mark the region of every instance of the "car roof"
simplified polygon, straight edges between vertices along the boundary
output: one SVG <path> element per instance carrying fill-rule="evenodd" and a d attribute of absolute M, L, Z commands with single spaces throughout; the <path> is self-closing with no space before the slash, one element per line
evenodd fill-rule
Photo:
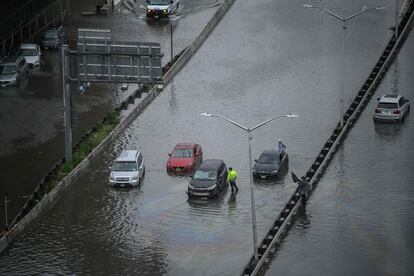
<path fill-rule="evenodd" d="M 384 95 L 380 98 L 379 102 L 386 103 L 397 103 L 401 97 L 401 95 Z"/>
<path fill-rule="evenodd" d="M 122 150 L 118 157 L 117 157 L 116 161 L 135 161 L 136 157 L 139 153 L 139 151 L 137 150 Z"/>
<path fill-rule="evenodd" d="M 194 148 L 196 144 L 194 143 L 178 143 L 175 147 L 175 148 L 184 149 L 190 148 Z"/>
<path fill-rule="evenodd" d="M 15 55 L 11 55 L 6 57 L 1 61 L 1 64 L 15 64 L 21 56 Z"/>
<path fill-rule="evenodd" d="M 266 150 L 262 151 L 261 155 L 278 155 L 279 153 L 279 151 L 273 149 L 271 150 Z"/>
<path fill-rule="evenodd" d="M 199 170 L 214 169 L 218 169 L 224 162 L 223 160 L 219 159 L 207 159 L 203 161 L 199 168 Z"/>
<path fill-rule="evenodd" d="M 26 44 L 21 44 L 20 49 L 35 49 L 39 46 L 37 44 L 31 43 L 24 43 Z"/>

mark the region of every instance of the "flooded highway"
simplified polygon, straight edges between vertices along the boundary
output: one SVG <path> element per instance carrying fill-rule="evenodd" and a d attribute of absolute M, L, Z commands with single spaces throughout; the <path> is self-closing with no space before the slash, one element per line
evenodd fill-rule
<path fill-rule="evenodd" d="M 11 88 L 0 88 L 0 168 L 0 194 L 3 203 L 3 194 L 7 193 L 10 202 L 8 208 L 8 217 L 13 218 L 18 212 L 39 182 L 64 155 L 62 87 L 60 65 L 60 52 L 56 50 L 43 50 L 40 68 L 31 69 L 29 73 L 29 80 L 23 83 L 21 89 Z M 114 39 L 121 40 L 133 40 L 157 42 L 161 44 L 164 55 L 163 64 L 167 63 L 170 59 L 170 24 L 174 25 L 174 53 L 176 54 L 190 44 L 195 37 L 199 34 L 215 10 L 216 0 L 202 1 L 183 1 L 178 14 L 173 16 L 170 22 L 166 20 L 158 21 L 146 21 L 145 16 L 144 1 L 125 1 L 117 7 L 116 12 L 98 16 L 81 16 L 82 12 L 94 10 L 96 1 L 91 1 L 71 0 L 70 16 L 66 17 L 64 23 L 65 31 L 70 47 L 75 50 L 77 28 L 90 28 L 111 29 Z M 71 86 L 78 126 L 73 129 L 73 138 L 74 144 L 91 128 L 111 110 L 136 89 L 137 85 L 130 85 L 129 90 L 124 92 L 119 88 L 121 84 L 103 85 L 94 84 L 80 97 L 75 82 Z M 0 225 L 4 226 L 4 205 L 0 203 Z"/>
<path fill-rule="evenodd" d="M 279 252 L 269 268 L 267 275 L 349 275 L 414 275 L 414 244 L 412 236 L 414 229 L 414 216 L 411 209 L 414 203 L 414 174 L 411 164 L 414 159 L 414 120 L 412 112 L 402 124 L 373 123 L 372 113 L 377 103 L 375 99 L 385 94 L 400 94 L 410 99 L 412 107 L 414 96 L 412 75 L 414 71 L 414 37 L 412 32 L 370 103 L 349 134 L 344 144 L 335 155 L 330 165 L 307 204 L 306 211 L 301 213 L 289 234 L 282 243 Z"/>
<path fill-rule="evenodd" d="M 289 170 L 302 175 L 314 159 L 326 139 L 338 122 L 340 41 L 340 26 L 320 13 L 302 7 L 302 1 L 277 2 L 248 0 L 236 1 L 205 43 L 174 80 L 122 135 L 118 140 L 99 157 L 80 178 L 56 203 L 50 211 L 25 234 L 15 242 L 8 252 L 0 258 L 0 274 L 54 274 L 231 275 L 240 274 L 252 254 L 252 236 L 246 134 L 220 119 L 200 117 L 200 111 L 220 114 L 246 126 L 253 126 L 277 114 L 298 113 L 300 117 L 295 119 L 279 119 L 254 132 L 252 147 L 254 159 L 264 150 L 274 148 L 279 137 L 285 142 L 290 161 Z M 213 201 L 188 201 L 185 191 L 189 180 L 187 176 L 168 176 L 165 166 L 168 152 L 179 142 L 195 142 L 202 145 L 205 158 L 220 158 L 239 172 L 238 184 L 240 191 L 232 197 L 229 190 Z M 385 10 L 358 18 L 349 25 L 348 42 L 346 53 L 346 104 L 354 96 L 379 56 L 391 33 L 388 29 L 393 23 L 393 10 Z M 259 240 L 263 236 L 296 187 L 286 170 L 277 180 L 255 181 L 256 208 Z M 121 149 L 142 149 L 146 164 L 146 176 L 141 189 L 114 189 L 107 186 L 109 168 Z M 346 8 L 338 1 L 325 1 L 328 7 L 348 14 L 360 9 L 363 4 L 375 6 L 386 1 L 348 1 Z M 297 255 L 291 254 L 285 265 L 297 263 Z M 310 255 L 319 256 L 318 248 L 308 247 Z M 360 164 L 362 171 L 372 164 Z M 336 170 L 333 179 L 341 181 Z M 349 164 L 340 171 L 347 170 L 354 165 Z M 342 242 L 339 236 L 332 244 Z M 311 199 L 310 205 L 318 193 L 318 189 Z M 376 153 L 372 152 L 368 157 L 375 158 Z M 324 235 L 318 231 L 319 239 L 323 239 Z M 352 205 L 348 205 L 350 211 L 354 212 Z"/>

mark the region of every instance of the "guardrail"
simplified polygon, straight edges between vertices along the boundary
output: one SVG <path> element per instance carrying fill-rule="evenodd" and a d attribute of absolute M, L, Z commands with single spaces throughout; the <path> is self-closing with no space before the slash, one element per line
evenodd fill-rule
<path fill-rule="evenodd" d="M 339 124 L 331 136 L 324 145 L 314 162 L 308 170 L 305 177 L 311 187 L 310 192 L 311 194 L 316 187 L 316 183 L 319 178 L 326 168 L 329 162 L 347 133 L 358 118 L 378 86 L 409 33 L 413 19 L 414 1 L 409 1 L 405 14 L 399 25 L 397 38 L 396 40 L 394 35 L 385 48 L 381 56 L 364 84 L 343 116 L 345 124 L 341 129 Z M 257 261 L 252 257 L 247 265 L 244 269 L 242 275 L 256 275 L 261 270 L 264 263 L 269 260 L 269 256 L 276 251 L 275 247 L 282 234 L 286 233 L 288 226 L 302 204 L 298 190 L 297 188 L 294 193 L 284 207 L 269 231 L 267 233 L 258 248 L 258 252 L 259 260 Z"/>

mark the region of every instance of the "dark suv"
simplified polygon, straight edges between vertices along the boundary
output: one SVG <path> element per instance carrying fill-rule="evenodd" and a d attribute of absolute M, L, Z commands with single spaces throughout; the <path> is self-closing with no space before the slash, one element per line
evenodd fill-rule
<path fill-rule="evenodd" d="M 200 166 L 196 171 L 189 184 L 187 193 L 190 198 L 194 197 L 203 198 L 210 198 L 220 194 L 220 193 L 227 185 L 227 168 L 223 160 L 215 159 L 206 159 Z"/>
<path fill-rule="evenodd" d="M 48 48 L 59 48 L 65 41 L 65 36 L 64 31 L 62 26 L 58 26 L 60 27 L 55 27 L 47 30 L 44 32 L 43 37 L 40 44 L 43 48 L 47 49 Z"/>
<path fill-rule="evenodd" d="M 0 86 L 2 87 L 13 86 L 20 87 L 21 81 L 28 79 L 28 64 L 23 56 L 15 55 L 11 55 L 2 60 L 0 64 Z"/>

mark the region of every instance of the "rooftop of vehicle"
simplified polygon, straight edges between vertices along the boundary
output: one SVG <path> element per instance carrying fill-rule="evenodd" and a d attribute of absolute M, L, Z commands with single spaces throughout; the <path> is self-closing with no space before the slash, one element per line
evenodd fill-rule
<path fill-rule="evenodd" d="M 139 151 L 135 150 L 122 150 L 122 151 L 117 158 L 116 161 L 135 161 L 136 157 L 139 153 Z"/>
<path fill-rule="evenodd" d="M 196 143 L 179 143 L 174 147 L 176 148 L 183 149 L 194 148 L 195 144 Z"/>
<path fill-rule="evenodd" d="M 397 103 L 399 100 L 401 96 L 399 95 L 384 95 L 380 98 L 379 102 L 388 103 Z"/>
<path fill-rule="evenodd" d="M 215 170 L 219 168 L 224 161 L 220 159 L 207 159 L 203 161 L 203 162 L 198 169 L 199 170 Z"/>
<path fill-rule="evenodd" d="M 2 65 L 9 64 L 15 64 L 19 58 L 21 56 L 15 55 L 11 55 L 7 57 L 2 60 L 1 63 Z"/>
<path fill-rule="evenodd" d="M 37 48 L 37 44 L 31 43 L 24 43 L 26 44 L 21 44 L 20 49 L 35 49 Z"/>

